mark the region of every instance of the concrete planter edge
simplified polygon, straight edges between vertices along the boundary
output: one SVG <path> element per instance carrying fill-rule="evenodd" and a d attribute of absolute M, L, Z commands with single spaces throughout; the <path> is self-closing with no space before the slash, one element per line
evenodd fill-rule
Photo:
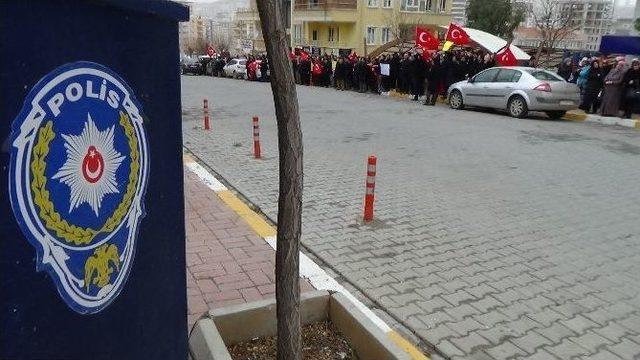
<path fill-rule="evenodd" d="M 189 338 L 189 346 L 190 358 L 194 360 L 232 360 L 226 346 L 254 338 L 274 335 L 276 331 L 276 304 L 275 299 L 269 299 L 212 310 L 199 319 L 194 326 Z M 314 291 L 302 294 L 300 308 L 303 325 L 329 319 L 347 339 L 360 359 L 410 359 L 409 355 L 387 337 L 381 330 L 341 293 L 330 293 L 326 291 Z"/>

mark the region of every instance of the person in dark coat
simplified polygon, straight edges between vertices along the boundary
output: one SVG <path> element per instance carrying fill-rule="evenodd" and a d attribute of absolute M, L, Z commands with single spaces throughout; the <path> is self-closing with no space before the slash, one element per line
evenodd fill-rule
<path fill-rule="evenodd" d="M 405 53 L 404 58 L 400 62 L 399 66 L 398 83 L 399 91 L 402 93 L 408 93 L 410 88 L 410 55 L 407 53 Z"/>
<path fill-rule="evenodd" d="M 579 108 L 583 110 L 587 113 L 596 113 L 598 108 L 598 95 L 601 91 L 603 86 L 604 72 L 598 60 L 593 60 L 591 63 L 590 68 L 585 81 L 584 88 L 583 100 Z"/>
<path fill-rule="evenodd" d="M 424 82 L 424 91 L 425 99 L 423 105 L 432 105 L 432 96 L 433 98 L 433 105 L 435 105 L 435 96 L 432 85 L 433 79 L 433 73 L 432 75 L 433 67 L 433 59 L 429 59 L 424 62 L 424 76 L 423 74 Z"/>
<path fill-rule="evenodd" d="M 389 61 L 390 67 L 389 90 L 392 89 L 397 89 L 398 87 L 398 78 L 400 70 L 400 58 L 398 53 L 394 53 Z"/>
<path fill-rule="evenodd" d="M 571 75 L 572 71 L 572 62 L 571 58 L 565 58 L 562 63 L 560 63 L 558 67 L 557 74 L 562 77 L 565 81 L 569 81 L 568 80 Z"/>
<path fill-rule="evenodd" d="M 345 80 L 346 76 L 345 71 L 346 70 L 345 61 L 342 57 L 340 57 L 337 62 L 334 71 L 334 79 L 335 85 L 337 90 L 344 91 L 345 89 Z"/>
<path fill-rule="evenodd" d="M 417 54 L 411 56 L 410 65 L 411 92 L 414 101 L 418 101 L 419 97 L 423 93 L 424 71 L 424 63 L 421 56 Z"/>
<path fill-rule="evenodd" d="M 333 72 L 332 66 L 333 67 L 332 61 L 329 55 L 326 55 L 324 59 L 323 66 L 323 86 L 328 87 L 331 85 L 331 75 Z"/>
<path fill-rule="evenodd" d="M 260 80 L 261 82 L 265 82 L 268 81 L 268 77 L 269 65 L 268 61 L 267 56 L 262 56 L 262 60 L 260 65 L 260 69 L 261 73 Z"/>
<path fill-rule="evenodd" d="M 624 104 L 623 109 L 625 118 L 630 119 L 632 114 L 640 112 L 640 60 L 634 59 L 632 62 L 631 67 L 625 74 L 623 81 L 624 91 Z"/>
<path fill-rule="evenodd" d="M 358 86 L 358 91 L 364 94 L 367 90 L 367 71 L 368 73 L 367 65 L 364 60 L 361 56 L 358 61 L 354 67 L 354 78 Z"/>
<path fill-rule="evenodd" d="M 311 71 L 311 62 L 310 57 L 305 57 L 307 58 L 301 58 L 299 66 L 300 76 L 300 81 L 302 85 L 310 85 Z"/>
<path fill-rule="evenodd" d="M 356 84 L 354 74 L 354 69 L 353 64 L 347 57 L 343 63 L 344 67 L 343 72 L 345 81 L 345 85 L 346 89 L 351 89 L 355 88 Z"/>

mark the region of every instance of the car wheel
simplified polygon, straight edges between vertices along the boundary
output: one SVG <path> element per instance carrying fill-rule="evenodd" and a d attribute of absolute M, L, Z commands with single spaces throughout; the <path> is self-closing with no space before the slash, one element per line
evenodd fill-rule
<path fill-rule="evenodd" d="M 566 111 L 547 111 L 546 113 L 549 118 L 552 119 L 556 120 L 562 118 L 566 113 Z"/>
<path fill-rule="evenodd" d="M 464 108 L 463 97 L 460 91 L 456 90 L 454 90 L 450 93 L 449 100 L 449 104 L 452 109 L 454 109 L 459 110 Z"/>
<path fill-rule="evenodd" d="M 509 114 L 513 117 L 522 118 L 526 116 L 528 112 L 528 108 L 525 100 L 521 95 L 516 95 L 509 100 L 508 107 Z"/>

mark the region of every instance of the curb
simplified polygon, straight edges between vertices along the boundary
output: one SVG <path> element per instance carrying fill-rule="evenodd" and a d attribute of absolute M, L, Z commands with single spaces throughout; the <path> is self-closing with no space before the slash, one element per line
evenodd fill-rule
<path fill-rule="evenodd" d="M 603 125 L 614 125 L 636 129 L 640 129 L 640 121 L 633 119 L 627 119 L 616 117 L 608 117 L 597 115 L 590 114 L 586 116 L 585 122 L 597 123 Z"/>
<path fill-rule="evenodd" d="M 560 120 L 579 122 L 586 122 L 597 123 L 603 125 L 616 125 L 631 128 L 640 129 L 640 120 L 630 119 L 624 119 L 616 117 L 606 117 L 598 115 L 567 112 Z M 388 92 L 388 97 L 405 100 L 411 97 L 407 94 L 401 94 L 394 90 Z M 439 96 L 436 101 L 438 104 L 447 104 L 446 100 Z"/>
<path fill-rule="evenodd" d="M 430 360 L 418 348 L 395 331 L 371 310 L 361 302 L 304 253 L 300 252 L 300 276 L 304 278 L 317 290 L 325 290 L 340 293 L 354 306 L 359 310 L 380 330 L 395 344 L 401 348 L 414 360 Z M 219 198 L 235 212 L 266 242 L 276 251 L 276 229 L 262 217 L 250 208 L 223 184 L 188 154 L 183 152 L 184 166 L 197 175 L 199 179 L 217 194 Z"/>

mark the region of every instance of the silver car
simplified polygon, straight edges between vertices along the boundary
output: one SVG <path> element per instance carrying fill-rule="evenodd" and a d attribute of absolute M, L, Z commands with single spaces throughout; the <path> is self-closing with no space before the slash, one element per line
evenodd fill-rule
<path fill-rule="evenodd" d="M 566 111 L 578 108 L 580 100 L 579 90 L 577 85 L 567 82 L 559 76 L 543 69 L 524 67 L 496 67 L 487 69 L 464 81 L 457 82 L 450 86 L 448 90 L 449 103 L 452 109 L 461 109 L 467 106 L 472 106 L 505 110 L 513 117 L 521 118 L 527 116 L 529 111 L 544 111 L 550 118 L 558 119 L 564 116 Z"/>
<path fill-rule="evenodd" d="M 226 77 L 240 78 L 246 78 L 246 59 L 242 58 L 233 58 L 224 66 L 223 71 Z"/>

